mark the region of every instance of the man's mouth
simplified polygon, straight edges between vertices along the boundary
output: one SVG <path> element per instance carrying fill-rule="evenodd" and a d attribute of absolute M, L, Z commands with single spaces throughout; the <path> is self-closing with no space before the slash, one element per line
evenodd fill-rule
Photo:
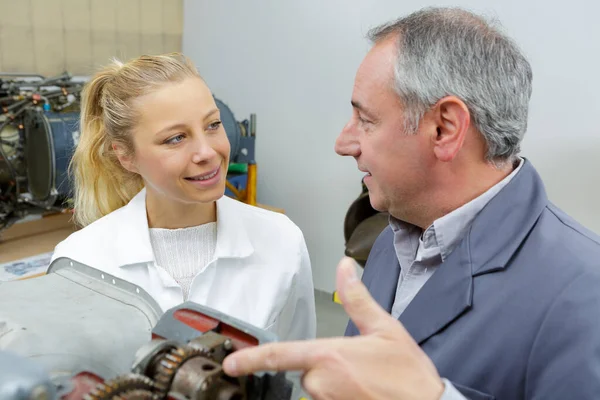
<path fill-rule="evenodd" d="M 187 177 L 184 179 L 195 181 L 201 181 L 208 180 L 216 176 L 219 171 L 219 168 L 216 168 L 216 169 L 205 174 L 202 174 L 191 177 Z"/>

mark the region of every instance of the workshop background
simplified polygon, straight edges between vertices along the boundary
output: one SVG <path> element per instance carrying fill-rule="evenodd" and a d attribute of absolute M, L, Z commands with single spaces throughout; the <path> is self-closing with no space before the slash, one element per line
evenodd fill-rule
<path fill-rule="evenodd" d="M 183 0 L 0 0 L 0 72 L 38 73 L 47 76 L 54 76 L 66 71 L 73 75 L 88 75 L 96 68 L 106 63 L 113 57 L 128 59 L 144 54 L 156 54 L 181 51 L 183 26 Z"/>
<path fill-rule="evenodd" d="M 110 304 L 130 305 L 141 299 L 139 288 L 126 290 L 113 278 L 87 279 L 83 273 L 79 281 L 54 273 L 32 280 L 45 272 L 54 246 L 75 230 L 67 202 L 62 209 L 53 203 L 66 193 L 46 183 L 64 177 L 64 166 L 47 175 L 51 165 L 63 162 L 78 134 L 75 127 L 78 86 L 91 73 L 114 57 L 125 60 L 142 55 L 182 51 L 194 61 L 217 99 L 235 158 L 228 174 L 228 195 L 254 205 L 285 213 L 303 230 L 311 259 L 317 304 L 317 336 L 324 337 L 343 334 L 347 318 L 334 296 L 336 265 L 344 254 L 354 254 L 359 273 L 373 238 L 386 225 L 386 216 L 371 209 L 355 160 L 338 156 L 334 151 L 335 139 L 352 114 L 350 100 L 357 68 L 370 46 L 365 36 L 370 27 L 429 5 L 461 6 L 497 18 L 522 49 L 532 64 L 534 78 L 528 130 L 522 148 L 522 155 L 531 160 L 544 179 L 551 200 L 590 229 L 600 234 L 600 134 L 596 118 L 600 113 L 600 74 L 596 73 L 600 58 L 600 24 L 595 23 L 600 5 L 588 0 L 573 0 L 565 4 L 538 0 L 437 0 L 435 4 L 420 0 L 306 0 L 300 1 L 218 0 L 0 0 L 0 255 L 0 281 L 5 307 L 0 325 L 0 337 L 6 341 L 11 331 L 23 351 L 37 351 L 33 343 L 54 351 L 59 340 L 72 345 L 72 354 L 95 354 L 128 364 L 151 320 L 144 317 L 137 327 L 122 332 L 119 317 L 133 325 L 128 313 L 113 312 Z M 23 312 L 10 304 L 27 304 L 27 298 L 62 298 L 57 306 L 78 307 L 72 299 L 88 298 L 91 292 L 109 305 L 92 308 L 95 317 L 85 320 L 99 328 L 72 329 L 69 321 L 83 322 L 88 305 L 59 317 L 43 308 L 25 307 Z M 13 91 L 31 84 L 11 81 L 11 74 L 29 74 L 30 79 L 50 80 L 52 102 L 31 91 L 26 95 Z M 81 336 L 113 349 L 115 343 L 130 343 L 117 358 L 100 346 L 73 339 L 82 331 L 97 332 L 97 337 Z M 35 336 L 47 326 L 46 319 L 65 323 L 52 325 L 64 335 Z M 132 303 L 112 302 L 109 291 L 129 293 Z M 30 119 L 11 120 L 26 104 Z M 3 284 L 11 280 L 23 280 L 24 286 Z M 178 325 L 169 320 L 164 328 Z M 44 284 L 59 281 L 65 286 Z"/>
<path fill-rule="evenodd" d="M 0 0 L 0 72 L 35 72 L 49 77 L 66 71 L 76 76 L 85 76 L 113 56 L 126 59 L 140 55 L 182 51 L 193 59 L 212 90 L 240 117 L 257 114 L 256 158 L 258 167 L 257 201 L 281 209 L 304 231 L 312 262 L 315 288 L 327 297 L 335 290 L 335 266 L 345 251 L 344 222 L 349 207 L 361 193 L 361 174 L 352 159 L 340 157 L 333 152 L 334 141 L 351 114 L 350 99 L 355 71 L 370 45 L 364 37 L 371 26 L 431 4 L 420 0 L 391 1 L 330 0 L 326 1 L 140 0 Z M 592 230 L 600 233 L 600 157 L 600 137 L 595 118 L 600 112 L 600 76 L 596 71 L 600 56 L 600 26 L 593 20 L 600 10 L 600 5 L 586 0 L 574 0 L 566 4 L 529 0 L 525 2 L 511 0 L 437 1 L 435 5 L 458 5 L 499 18 L 509 35 L 516 40 L 530 60 L 534 71 L 534 84 L 529 127 L 523 146 L 523 155 L 532 161 L 544 179 L 551 199 Z M 70 228 L 63 226 L 57 236 L 42 240 L 38 238 L 8 248 L 0 242 L 0 256 L 25 256 L 23 249 L 35 242 L 39 251 L 48 251 L 54 241 L 68 233 Z M 38 231 L 58 230 L 51 224 L 48 219 L 37 225 Z M 7 238 L 25 236 L 18 225 Z"/>

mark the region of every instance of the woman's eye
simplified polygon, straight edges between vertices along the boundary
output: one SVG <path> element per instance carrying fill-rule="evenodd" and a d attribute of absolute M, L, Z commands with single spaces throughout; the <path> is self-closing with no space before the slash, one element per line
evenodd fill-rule
<path fill-rule="evenodd" d="M 169 139 L 164 143 L 168 144 L 175 144 L 180 142 L 184 137 L 184 136 L 185 135 L 182 134 L 178 135 Z"/>
<path fill-rule="evenodd" d="M 215 130 L 219 128 L 221 126 L 222 122 L 223 121 L 215 121 L 209 125 L 209 129 L 211 130 Z"/>

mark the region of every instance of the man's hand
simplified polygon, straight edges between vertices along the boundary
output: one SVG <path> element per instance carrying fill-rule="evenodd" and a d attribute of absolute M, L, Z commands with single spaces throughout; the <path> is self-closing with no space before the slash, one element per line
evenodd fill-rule
<path fill-rule="evenodd" d="M 444 390 L 444 385 L 434 365 L 400 323 L 383 310 L 372 298 L 365 287 L 357 278 L 354 263 L 350 258 L 344 258 L 338 266 L 337 286 L 344 308 L 359 329 L 361 336 L 349 338 L 336 338 L 311 341 L 287 342 L 268 344 L 235 352 L 223 361 L 225 372 L 233 377 L 261 371 L 299 370 L 304 372 L 302 383 L 305 389 L 315 400 L 326 399 L 412 399 L 439 400 Z"/>

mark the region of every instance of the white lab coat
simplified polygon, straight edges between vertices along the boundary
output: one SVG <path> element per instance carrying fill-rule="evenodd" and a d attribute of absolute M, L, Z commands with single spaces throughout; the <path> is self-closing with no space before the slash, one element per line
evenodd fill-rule
<path fill-rule="evenodd" d="M 217 239 L 213 260 L 198 272 L 191 285 L 188 300 L 210 307 L 276 334 L 280 340 L 294 340 L 311 339 L 316 336 L 316 319 L 314 294 L 310 261 L 302 232 L 287 216 L 248 205 L 225 196 L 217 201 Z M 125 206 L 96 221 L 71 235 L 56 246 L 52 259 L 67 257 L 135 284 L 150 294 L 158 303 L 164 311 L 184 302 L 182 289 L 167 272 L 156 265 L 150 239 L 146 211 L 145 188 Z"/>

